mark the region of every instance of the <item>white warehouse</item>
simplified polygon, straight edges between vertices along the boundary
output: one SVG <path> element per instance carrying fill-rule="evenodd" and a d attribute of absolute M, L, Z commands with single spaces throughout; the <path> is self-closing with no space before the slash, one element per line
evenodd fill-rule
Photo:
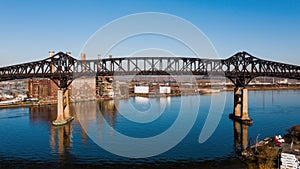
<path fill-rule="evenodd" d="M 159 89 L 159 93 L 164 94 L 170 94 L 171 92 L 171 87 L 165 86 L 160 86 Z"/>
<path fill-rule="evenodd" d="M 134 86 L 134 93 L 139 93 L 148 94 L 149 92 L 149 86 Z"/>

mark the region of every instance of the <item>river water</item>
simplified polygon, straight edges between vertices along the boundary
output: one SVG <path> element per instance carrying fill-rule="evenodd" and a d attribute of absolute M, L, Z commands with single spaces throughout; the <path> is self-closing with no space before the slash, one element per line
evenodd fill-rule
<path fill-rule="evenodd" d="M 245 144 L 253 144 L 256 138 L 260 139 L 277 134 L 284 134 L 289 127 L 300 123 L 300 91 L 295 90 L 277 91 L 249 91 L 249 115 L 254 121 L 253 126 L 241 126 L 238 128 L 248 135 L 237 139 L 234 126 L 238 125 L 228 118 L 233 109 L 233 92 L 224 92 L 214 96 L 192 96 L 149 98 L 136 97 L 123 100 L 115 100 L 99 102 L 83 102 L 72 105 L 72 112 L 76 112 L 74 121 L 67 125 L 59 127 L 54 127 L 50 124 L 56 117 L 56 106 L 45 106 L 26 108 L 0 109 L 0 168 L 69 168 L 92 168 L 96 167 L 113 168 L 246 168 L 246 166 L 236 158 Z M 132 142 L 129 138 L 143 139 L 153 138 L 152 142 L 145 140 L 141 142 Z M 154 153 L 159 150 L 163 151 L 152 156 L 150 152 Z M 155 140 L 155 136 L 163 134 L 161 138 Z M 198 141 L 202 130 L 202 141 Z M 146 158 L 139 157 L 151 156 Z"/>

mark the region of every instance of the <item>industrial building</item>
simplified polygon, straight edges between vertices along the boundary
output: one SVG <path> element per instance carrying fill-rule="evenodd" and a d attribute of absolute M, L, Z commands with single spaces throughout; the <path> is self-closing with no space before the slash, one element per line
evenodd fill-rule
<path fill-rule="evenodd" d="M 28 97 L 33 98 L 37 98 L 42 101 L 53 101 L 57 100 L 57 94 L 58 88 L 54 82 L 52 80 L 48 79 L 29 79 L 28 82 L 28 91 L 27 93 Z"/>

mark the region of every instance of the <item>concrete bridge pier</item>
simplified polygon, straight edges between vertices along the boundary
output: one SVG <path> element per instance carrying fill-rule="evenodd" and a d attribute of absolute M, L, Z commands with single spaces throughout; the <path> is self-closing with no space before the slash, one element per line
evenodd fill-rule
<path fill-rule="evenodd" d="M 242 123 L 251 125 L 253 122 L 253 121 L 250 117 L 249 119 L 248 110 L 248 89 L 240 87 L 235 87 L 234 92 L 234 109 L 232 114 L 230 114 L 230 118 L 234 120 L 241 121 Z"/>
<path fill-rule="evenodd" d="M 66 124 L 74 119 L 74 117 L 70 115 L 70 110 L 69 95 L 69 91 L 68 89 L 64 90 L 65 89 L 60 89 L 58 90 L 57 99 L 57 116 L 56 120 L 51 123 L 55 126 L 63 125 Z"/>
<path fill-rule="evenodd" d="M 64 111 L 63 109 L 65 119 L 67 119 L 67 120 L 71 118 L 73 118 L 70 114 L 70 109 L 69 94 L 69 90 L 67 89 L 64 93 L 64 98 L 63 96 L 64 100 L 63 103 L 64 101 Z"/>
<path fill-rule="evenodd" d="M 243 90 L 242 88 L 242 113 L 241 120 L 243 121 L 247 121 L 249 122 L 253 120 L 249 118 L 248 111 L 248 89 L 244 88 Z"/>
<path fill-rule="evenodd" d="M 237 118 L 241 117 L 241 105 L 242 101 L 241 94 L 242 88 L 240 88 L 236 87 L 235 89 L 234 87 L 234 108 L 233 113 L 234 117 L 239 117 Z"/>

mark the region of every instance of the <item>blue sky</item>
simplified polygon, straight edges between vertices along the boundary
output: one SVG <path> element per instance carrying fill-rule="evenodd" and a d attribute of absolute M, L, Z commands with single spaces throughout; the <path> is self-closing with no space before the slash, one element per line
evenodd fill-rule
<path fill-rule="evenodd" d="M 176 0 L 128 0 L 70 1 L 48 0 L 40 1 L 28 0 L 24 1 L 10 0 L 0 0 L 0 55 L 1 61 L 0 66 L 8 65 L 42 59 L 48 56 L 48 51 L 71 51 L 73 56 L 77 58 L 84 44 L 93 33 L 106 24 L 121 17 L 131 14 L 145 12 L 159 12 L 172 14 L 182 18 L 190 22 L 196 26 L 208 37 L 215 47 L 221 58 L 226 58 L 239 51 L 246 51 L 260 58 L 295 64 L 300 65 L 300 0 L 274 0 L 270 1 L 256 0 L 196 0 L 192 1 Z"/>

